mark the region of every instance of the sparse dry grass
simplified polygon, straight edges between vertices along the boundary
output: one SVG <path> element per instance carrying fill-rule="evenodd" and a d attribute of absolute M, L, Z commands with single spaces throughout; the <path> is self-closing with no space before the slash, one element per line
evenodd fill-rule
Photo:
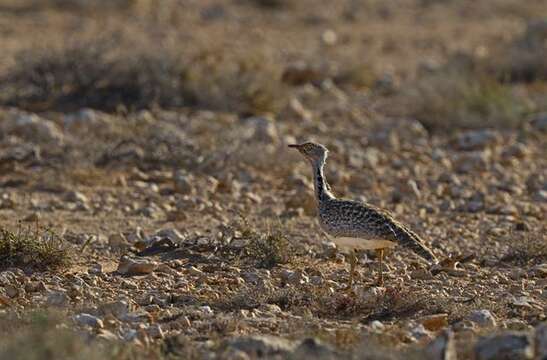
<path fill-rule="evenodd" d="M 453 130 L 465 128 L 511 128 L 518 127 L 524 121 L 526 114 L 530 112 L 533 107 L 529 99 L 516 95 L 511 88 L 484 74 L 477 74 L 467 69 L 449 69 L 428 75 L 418 80 L 415 88 L 410 89 L 407 93 L 411 115 L 420 121 L 427 128 L 431 130 Z"/>
<path fill-rule="evenodd" d="M 5 269 L 10 267 L 29 268 L 40 270 L 54 270 L 67 265 L 69 262 L 69 255 L 68 250 L 62 239 L 49 229 L 44 230 L 37 227 L 33 230 L 30 227 L 25 229 L 20 225 L 17 230 L 13 232 L 5 228 L 0 228 L 0 260 L 1 268 Z"/>
<path fill-rule="evenodd" d="M 280 264 L 285 264 L 291 261 L 294 255 L 295 247 L 293 246 L 281 227 L 276 227 L 268 226 L 268 230 L 264 232 L 259 229 L 254 225 L 249 222 L 247 218 L 241 216 L 236 225 L 236 230 L 240 235 L 239 239 L 245 239 L 248 243 L 244 250 L 244 257 L 252 261 L 255 266 L 261 268 L 272 268 Z"/>
<path fill-rule="evenodd" d="M 58 48 L 28 49 L 18 54 L 16 65 L 3 80 L 4 95 L 0 99 L 1 103 L 34 110 L 72 110 L 87 107 L 113 112 L 120 109 L 133 110 L 156 107 L 174 108 L 183 106 L 224 111 L 233 111 L 245 114 L 258 114 L 276 111 L 285 104 L 280 68 L 260 55 L 247 54 L 243 57 L 227 58 L 220 52 L 206 51 L 193 56 L 186 55 L 184 47 L 167 47 L 137 38 L 129 39 L 120 35 L 110 38 L 100 38 L 84 39 Z"/>
<path fill-rule="evenodd" d="M 461 52 L 452 53 L 445 64 L 436 69 L 419 74 L 416 80 L 403 86 L 402 97 L 397 97 L 393 105 L 397 106 L 400 99 L 406 106 L 405 115 L 410 115 L 422 122 L 428 129 L 445 131 L 472 128 L 518 128 L 530 113 L 545 111 L 545 105 L 541 98 L 543 91 L 541 86 L 547 78 L 547 70 L 544 59 L 546 50 L 545 45 L 547 38 L 547 21 L 541 19 L 530 22 L 525 32 L 508 41 L 495 44 L 483 55 Z"/>
<path fill-rule="evenodd" d="M 16 314 L 4 315 L 0 320 L 0 326 L 4 331 L 8 331 L 13 335 L 9 337 L 3 337 L 0 341 L 0 358 L 23 359 L 35 360 L 46 358 L 96 359 L 103 359 L 105 355 L 102 350 L 97 349 L 92 349 L 85 345 L 84 339 L 72 331 L 60 326 L 62 315 L 37 311 L 29 313 L 21 317 L 14 315 Z"/>
<path fill-rule="evenodd" d="M 182 79 L 185 69 L 179 55 L 164 48 L 156 49 L 150 47 L 142 49 L 111 39 L 99 38 L 70 44 L 56 49 L 29 49 L 19 54 L 16 68 L 11 71 L 4 84 L 13 91 L 2 102 L 25 107 L 42 109 L 91 107 L 114 111 L 119 106 L 136 109 L 155 105 L 168 106 L 182 105 L 186 100 L 186 95 L 182 83 Z"/>
<path fill-rule="evenodd" d="M 6 314 L 0 317 L 0 329 L 5 332 L 9 331 L 12 336 L 0 338 L 0 358 L 19 360 L 37 360 L 49 358 L 56 359 L 88 359 L 92 360 L 107 359 L 127 360 L 152 359 L 167 359 L 169 354 L 179 353 L 187 359 L 198 359 L 199 357 L 196 352 L 187 348 L 190 344 L 185 344 L 186 348 L 177 345 L 178 343 L 171 340 L 166 341 L 164 348 L 157 346 L 152 346 L 146 348 L 98 339 L 86 341 L 85 336 L 67 327 L 70 320 L 63 313 L 48 311 L 31 311 L 21 316 L 13 313 Z"/>
<path fill-rule="evenodd" d="M 247 250 L 248 255 L 254 259 L 258 267 L 271 268 L 279 264 L 284 264 L 290 261 L 291 257 L 291 246 L 289 241 L 283 233 L 279 231 L 275 231 L 264 236 L 254 237 L 251 241 Z"/>
<path fill-rule="evenodd" d="M 504 44 L 496 48 L 488 59 L 487 68 L 493 73 L 502 81 L 512 83 L 528 83 L 545 82 L 547 79 L 547 64 L 544 60 L 547 52 L 547 19 L 543 18 L 539 18 L 529 23 L 523 34 L 508 44 Z"/>

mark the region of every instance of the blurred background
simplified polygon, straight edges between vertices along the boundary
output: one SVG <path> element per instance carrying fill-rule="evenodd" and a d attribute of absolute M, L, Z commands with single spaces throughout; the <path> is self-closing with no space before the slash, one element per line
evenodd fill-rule
<path fill-rule="evenodd" d="M 407 359 L 410 348 L 422 359 L 425 345 L 444 328 L 454 332 L 454 339 L 435 338 L 467 359 L 484 350 L 480 359 L 505 357 L 507 348 L 529 359 L 534 343 L 528 335 L 510 335 L 481 343 L 479 337 L 491 329 L 514 329 L 545 337 L 538 324 L 546 319 L 547 202 L 547 1 L 535 0 L 0 0 L 0 308 L 0 328 L 14 335 L 0 339 L 0 358 L 89 358 L 87 350 L 97 359 L 250 358 L 240 351 L 270 351 L 308 360 L 321 351 L 336 359 L 341 354 L 305 338 L 323 339 L 352 359 L 376 351 L 370 358 Z M 316 204 L 309 164 L 286 144 L 310 140 L 320 142 L 331 150 L 325 173 L 336 195 L 380 205 L 423 237 L 439 259 L 467 259 L 463 265 L 452 261 L 435 276 L 411 253 L 397 247 L 384 261 L 385 287 L 374 286 L 377 268 L 373 251 L 362 255 L 353 292 L 346 289 L 349 267 L 342 250 L 325 238 L 316 221 Z M 231 340 L 256 333 L 287 337 L 301 344 L 287 347 L 285 340 Z M 32 311 L 54 307 L 63 315 L 52 324 Z M 20 231 L 36 224 L 57 233 Z"/>
<path fill-rule="evenodd" d="M 432 0 L 377 1 L 373 0 L 310 1 L 268 0 L 199 1 L 183 0 L 113 0 L 109 1 L 47 0 L 4 1 L 0 3 L 2 104 L 36 111 L 69 110 L 87 107 L 109 112 L 157 107 L 201 109 L 249 114 L 273 113 L 285 121 L 314 117 L 329 124 L 328 99 L 317 101 L 315 95 L 321 87 L 341 90 L 338 95 L 348 98 L 347 114 L 353 110 L 399 117 L 413 117 L 429 129 L 494 126 L 516 126 L 525 116 L 545 109 L 545 80 L 547 76 L 545 53 L 547 4 L 542 0 L 518 1 L 505 0 L 467 1 Z"/>

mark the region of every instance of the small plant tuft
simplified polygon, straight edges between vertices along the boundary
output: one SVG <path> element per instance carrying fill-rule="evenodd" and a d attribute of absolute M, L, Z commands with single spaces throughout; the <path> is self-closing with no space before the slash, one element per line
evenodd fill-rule
<path fill-rule="evenodd" d="M 248 252 L 256 261 L 256 265 L 259 267 L 268 268 L 272 268 L 279 264 L 284 264 L 289 262 L 291 257 L 291 246 L 289 240 L 281 231 L 277 230 L 262 236 L 254 237 L 249 244 Z"/>
<path fill-rule="evenodd" d="M 234 226 L 234 230 L 239 234 L 238 238 L 247 241 L 243 254 L 245 258 L 249 259 L 253 262 L 253 266 L 261 268 L 272 268 L 280 264 L 284 264 L 288 263 L 292 260 L 295 249 L 281 228 L 269 228 L 266 232 L 262 232 L 253 225 L 241 214 L 240 219 Z"/>
<path fill-rule="evenodd" d="M 68 249 L 64 245 L 62 239 L 49 229 L 42 230 L 37 226 L 34 230 L 27 228 L 25 229 L 20 225 L 17 230 L 13 232 L 5 228 L 0 228 L 0 269 L 6 269 L 12 267 L 25 268 L 29 268 L 37 270 L 54 270 L 67 265 L 69 261 Z"/>

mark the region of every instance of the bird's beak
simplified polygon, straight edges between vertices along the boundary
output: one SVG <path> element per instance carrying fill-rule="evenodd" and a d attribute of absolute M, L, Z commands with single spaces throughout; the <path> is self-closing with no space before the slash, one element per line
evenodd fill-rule
<path fill-rule="evenodd" d="M 301 145 L 295 144 L 289 144 L 288 147 L 293 148 L 294 148 L 298 149 L 300 146 Z"/>

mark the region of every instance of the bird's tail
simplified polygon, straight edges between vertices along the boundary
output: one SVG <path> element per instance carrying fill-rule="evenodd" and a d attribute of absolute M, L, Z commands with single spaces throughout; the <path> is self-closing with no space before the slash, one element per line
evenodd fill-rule
<path fill-rule="evenodd" d="M 400 227 L 402 228 L 394 229 L 395 234 L 398 241 L 402 246 L 410 249 L 417 254 L 423 258 L 433 263 L 437 263 L 439 261 L 437 259 L 430 249 L 425 245 L 423 240 L 417 234 L 406 228 Z"/>

